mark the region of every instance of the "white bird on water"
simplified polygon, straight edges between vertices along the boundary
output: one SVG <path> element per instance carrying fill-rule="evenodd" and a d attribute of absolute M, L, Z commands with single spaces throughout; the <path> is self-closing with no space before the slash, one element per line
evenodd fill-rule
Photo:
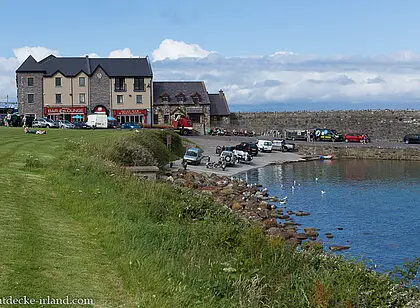
<path fill-rule="evenodd" d="M 321 190 L 321 194 L 324 195 L 326 192 L 327 191 Z"/>
<path fill-rule="evenodd" d="M 279 198 L 279 203 L 283 204 L 287 202 L 287 198 L 289 197 L 285 196 L 284 198 L 280 199 Z"/>
<path fill-rule="evenodd" d="M 315 181 L 318 181 L 320 179 L 317 177 L 316 176 Z"/>

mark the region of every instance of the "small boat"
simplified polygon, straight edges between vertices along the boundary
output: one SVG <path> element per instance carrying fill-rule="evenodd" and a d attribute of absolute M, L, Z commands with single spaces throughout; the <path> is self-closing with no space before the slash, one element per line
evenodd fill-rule
<path fill-rule="evenodd" d="M 334 159 L 334 155 L 322 155 L 321 154 L 320 159 Z"/>

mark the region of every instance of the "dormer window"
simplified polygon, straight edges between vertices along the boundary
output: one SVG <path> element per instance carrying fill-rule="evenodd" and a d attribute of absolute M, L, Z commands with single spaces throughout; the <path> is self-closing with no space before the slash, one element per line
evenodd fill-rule
<path fill-rule="evenodd" d="M 165 103 L 169 102 L 169 96 L 165 95 L 164 94 L 161 98 L 163 100 L 161 101 Z"/>
<path fill-rule="evenodd" d="M 177 98 L 177 102 L 182 103 L 186 101 L 185 95 L 181 93 L 176 96 Z"/>
<path fill-rule="evenodd" d="M 198 104 L 200 100 L 200 98 L 198 94 L 196 94 L 192 96 L 192 99 L 195 104 Z"/>

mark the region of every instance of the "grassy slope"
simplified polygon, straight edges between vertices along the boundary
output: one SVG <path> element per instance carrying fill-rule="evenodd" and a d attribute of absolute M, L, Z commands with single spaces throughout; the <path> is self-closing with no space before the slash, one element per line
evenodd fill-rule
<path fill-rule="evenodd" d="M 197 198 L 193 193 L 160 183 L 139 182 L 120 173 L 116 167 L 94 155 L 86 155 L 75 150 L 77 143 L 69 143 L 66 138 L 78 140 L 82 137 L 102 143 L 101 139 L 131 133 L 114 131 L 70 131 L 52 130 L 46 135 L 24 135 L 22 129 L 0 128 L 0 165 L 3 185 L 0 197 L 0 252 L 0 288 L 4 295 L 15 295 L 93 297 L 100 307 L 185 307 L 189 306 L 208 307 L 256 307 L 265 304 L 271 306 L 288 307 L 364 305 L 380 306 L 389 300 L 388 282 L 364 271 L 360 265 L 326 259 L 320 255 L 299 254 L 284 245 L 281 240 L 267 240 L 259 230 L 245 225 L 206 198 Z"/>

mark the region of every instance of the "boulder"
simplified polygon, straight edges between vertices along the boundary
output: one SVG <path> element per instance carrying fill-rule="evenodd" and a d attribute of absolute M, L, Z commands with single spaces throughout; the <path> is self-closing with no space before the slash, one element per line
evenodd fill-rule
<path fill-rule="evenodd" d="M 332 251 L 340 251 L 350 249 L 350 246 L 334 245 L 333 245 L 328 248 Z"/>
<path fill-rule="evenodd" d="M 236 202 L 232 205 L 232 210 L 240 210 L 242 209 L 242 205 L 240 203 Z"/>
<path fill-rule="evenodd" d="M 294 215 L 299 216 L 308 216 L 311 214 L 309 212 L 299 211 Z"/>
<path fill-rule="evenodd" d="M 270 218 L 268 219 L 264 219 L 262 222 L 265 229 L 268 229 L 273 227 L 277 227 L 277 223 L 275 218 Z"/>

